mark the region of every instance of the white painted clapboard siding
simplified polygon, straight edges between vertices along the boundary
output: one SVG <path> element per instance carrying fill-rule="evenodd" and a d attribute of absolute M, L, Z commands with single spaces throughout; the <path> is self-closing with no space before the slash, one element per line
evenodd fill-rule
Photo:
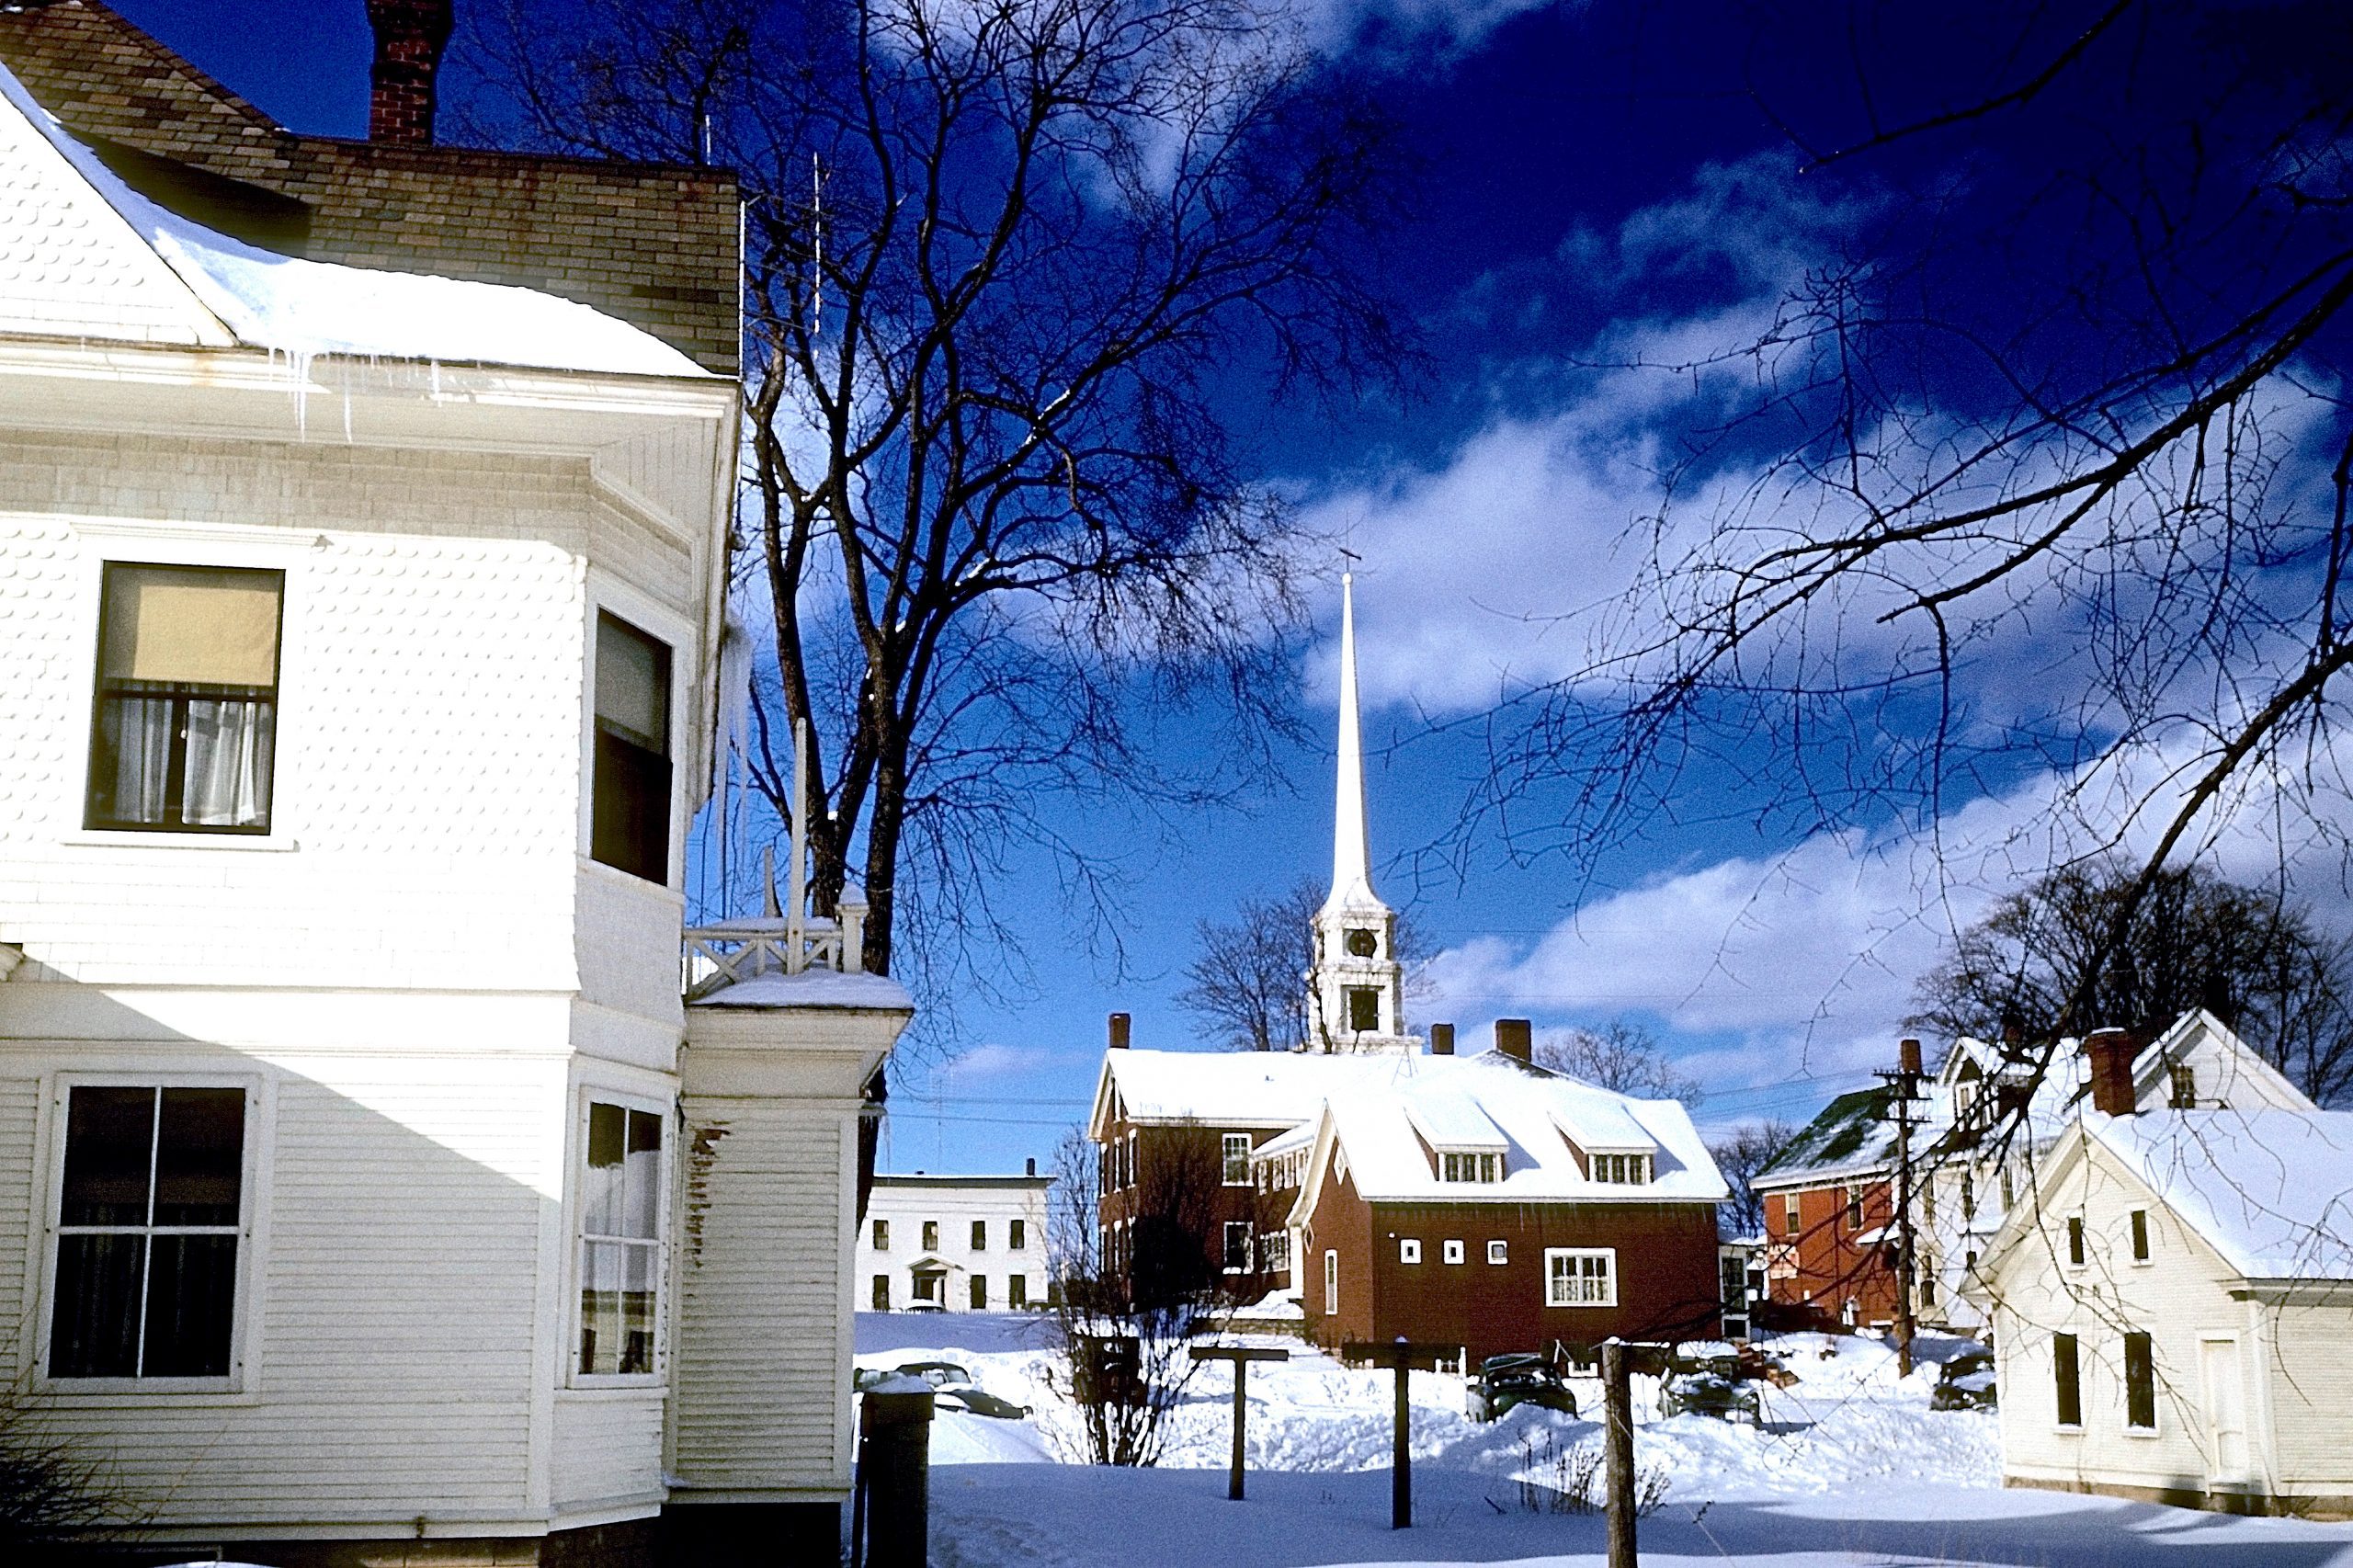
<path fill-rule="evenodd" d="M 674 1469 L 691 1486 L 735 1488 L 828 1488 L 841 1485 L 847 1466 L 839 1441 L 844 1399 L 837 1326 L 843 1320 L 845 1249 L 844 1169 L 857 1156 L 849 1115 L 836 1109 L 689 1097 L 685 1106 L 688 1134 L 680 1264 L 681 1313 L 675 1376 L 677 1403 Z"/>
<path fill-rule="evenodd" d="M 554 1415 L 553 1498 L 559 1510 L 574 1506 L 601 1506 L 619 1499 L 657 1496 L 662 1489 L 663 1398 L 657 1392 L 579 1393 L 567 1391 L 558 1393 Z"/>

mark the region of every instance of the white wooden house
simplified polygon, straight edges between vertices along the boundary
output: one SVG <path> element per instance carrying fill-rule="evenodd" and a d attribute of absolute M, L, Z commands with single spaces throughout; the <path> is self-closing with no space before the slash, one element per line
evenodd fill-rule
<path fill-rule="evenodd" d="M 858 1306 L 863 1310 L 1018 1311 L 1045 1305 L 1052 1276 L 1047 1250 L 1048 1195 L 1054 1178 L 1038 1175 L 1033 1158 L 1023 1174 L 949 1176 L 924 1174 L 877 1176 L 860 1233 L 855 1267 Z"/>
<path fill-rule="evenodd" d="M 732 332 L 656 331 L 552 292 L 281 256 L 143 199 L 0 65 L 0 1365 L 149 1517 L 159 1546 L 290 1565 L 380 1542 L 427 1542 L 437 1562 L 650 1560 L 665 1532 L 714 1558 L 736 1540 L 807 1539 L 829 1557 L 848 1477 L 849 1278 L 863 1085 L 909 1017 L 903 989 L 857 970 L 857 943 L 824 922 L 771 922 L 697 934 L 726 965 L 682 994 L 684 837 L 710 771 L 737 415 Z M 30 61 L 72 121 L 75 49 L 96 36 L 187 110 L 155 145 L 224 119 L 307 178 L 367 154 L 278 132 L 200 77 L 93 4 L 0 17 L 0 60 Z M 396 160 L 419 199 L 516 168 L 415 148 Z M 347 240 L 333 192 L 307 198 L 313 255 Z M 681 175 L 664 189 L 732 219 L 732 190 Z M 604 176 L 569 164 L 544 183 L 595 195 Z"/>
<path fill-rule="evenodd" d="M 1990 1316 L 1997 1352 L 2005 1482 L 2014 1485 L 2083 1491 L 2221 1509 L 2343 1517 L 2353 1507 L 2353 1114 L 2268 1108 L 2137 1110 L 2121 1098 L 2073 1119 L 1991 1242 L 1969 1293 Z"/>

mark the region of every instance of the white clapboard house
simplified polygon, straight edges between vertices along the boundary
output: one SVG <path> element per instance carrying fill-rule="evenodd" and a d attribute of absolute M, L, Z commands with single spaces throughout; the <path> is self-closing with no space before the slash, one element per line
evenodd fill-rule
<path fill-rule="evenodd" d="M 667 1538 L 698 1561 L 805 1540 L 830 1561 L 849 1471 L 850 1256 L 857 1219 L 861 1091 L 910 1015 L 902 988 L 858 971 L 857 932 L 787 919 L 682 932 L 685 831 L 710 776 L 736 417 L 732 293 L 720 328 L 583 304 L 625 262 L 665 301 L 682 278 L 733 277 L 733 189 L 724 178 L 294 138 L 89 3 L 0 15 L 0 1368 L 140 1515 L 153 1550 L 271 1563 L 650 1562 Z M 667 191 L 670 256 L 630 257 L 628 233 L 592 233 L 604 280 L 561 296 L 567 262 L 517 240 L 501 266 L 548 272 L 548 290 L 428 276 L 472 265 L 418 238 L 398 271 L 316 257 L 369 244 L 335 170 L 376 160 L 404 210 L 506 188 L 516 226 L 540 221 L 533 200 Z M 299 260 L 211 229 L 135 190 L 114 165 L 224 216 L 302 222 Z M 70 128 L 129 102 L 75 74 L 93 38 L 92 78 L 131 60 L 164 119 L 84 135 Z M 266 148 L 292 196 L 201 165 Z"/>
<path fill-rule="evenodd" d="M 1989 1244 L 1967 1293 L 1989 1315 L 1997 1353 L 2005 1482 L 2016 1485 L 2084 1491 L 2221 1509 L 2346 1517 L 2353 1508 L 2353 1114 L 2185 1094 L 2186 1105 L 2149 1107 L 2135 1096 L 2131 1043 L 2094 1035 L 2088 1065 L 2091 1094 L 2038 1164 Z"/>
<path fill-rule="evenodd" d="M 859 1307 L 869 1311 L 1019 1311 L 1046 1305 L 1051 1275 L 1047 1249 L 1049 1176 L 1038 1176 L 1033 1158 L 1023 1174 L 949 1176 L 920 1173 L 875 1176 L 855 1262 Z"/>

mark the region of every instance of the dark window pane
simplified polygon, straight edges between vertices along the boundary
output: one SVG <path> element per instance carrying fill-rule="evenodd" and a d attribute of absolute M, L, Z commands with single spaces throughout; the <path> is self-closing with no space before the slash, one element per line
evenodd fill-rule
<path fill-rule="evenodd" d="M 60 1220 L 65 1225 L 142 1225 L 148 1222 L 148 1188 L 154 1127 L 155 1089 L 142 1087 L 76 1087 L 70 1090 L 66 1157 Z"/>
<path fill-rule="evenodd" d="M 1348 1028 L 1352 1030 L 1365 1032 L 1376 1030 L 1379 1026 L 1379 992 L 1370 988 L 1347 988 L 1346 992 L 1348 1014 Z"/>
<path fill-rule="evenodd" d="M 2080 1383 L 2076 1337 L 2070 1335 L 2053 1335 L 2053 1360 L 2058 1425 L 2073 1426 L 2081 1426 Z"/>
<path fill-rule="evenodd" d="M 2156 1424 L 2152 1340 L 2148 1334 L 2131 1333 L 2124 1335 L 2124 1362 L 2128 1405 L 2127 1426 L 2141 1429 L 2154 1429 Z"/>
<path fill-rule="evenodd" d="M 2146 1261 L 2151 1256 L 2146 1210 L 2132 1210 L 2130 1215 L 2132 1256 L 2136 1261 Z"/>
<path fill-rule="evenodd" d="M 596 860 L 654 882 L 667 882 L 672 769 L 669 758 L 602 728 L 597 735 L 591 852 Z"/>
<path fill-rule="evenodd" d="M 109 695 L 101 699 L 89 781 L 88 824 L 163 823 L 167 800 L 170 755 L 176 726 L 176 703 L 168 696 Z"/>
<path fill-rule="evenodd" d="M 234 1298 L 237 1238 L 232 1235 L 159 1235 L 153 1238 L 147 1295 L 147 1322 L 143 1375 L 150 1377 L 220 1377 L 229 1372 Z"/>
<path fill-rule="evenodd" d="M 622 1107 L 593 1102 L 589 1109 L 588 1147 L 582 1198 L 582 1230 L 591 1235 L 612 1235 L 621 1233 L 625 1206 L 625 1146 L 628 1113 Z"/>
<path fill-rule="evenodd" d="M 244 1091 L 231 1088 L 166 1088 L 162 1091 L 155 1180 L 155 1223 L 162 1225 L 233 1225 L 238 1223 L 244 1107 Z"/>
<path fill-rule="evenodd" d="M 142 1235 L 82 1235 L 61 1236 L 51 1337 L 50 1374 L 59 1378 L 128 1377 L 136 1375 L 140 1292 L 146 1241 Z M 76 1090 L 75 1100 L 87 1091 Z"/>

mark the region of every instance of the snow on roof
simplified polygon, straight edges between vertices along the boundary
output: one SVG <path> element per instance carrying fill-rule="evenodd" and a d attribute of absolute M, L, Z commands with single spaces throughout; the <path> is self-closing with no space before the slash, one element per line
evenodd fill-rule
<path fill-rule="evenodd" d="M 1435 1149 L 1501 1150 L 1508 1146 L 1506 1138 L 1472 1096 L 1450 1085 L 1435 1086 L 1415 1095 L 1405 1105 L 1406 1115 L 1421 1136 Z"/>
<path fill-rule="evenodd" d="M 1257 1145 L 1252 1152 L 1255 1160 L 1308 1151 L 1313 1145 L 1316 1123 L 1304 1122 Z"/>
<path fill-rule="evenodd" d="M 1291 1127 L 1314 1121 L 1328 1096 L 1347 1085 L 1383 1086 L 1413 1078 L 1429 1062 L 1454 1060 L 1389 1051 L 1357 1054 L 1160 1051 L 1127 1049 L 1106 1051 L 1104 1071 L 1131 1121 L 1189 1122 L 1232 1126 Z"/>
<path fill-rule="evenodd" d="M 36 102 L 5 64 L 0 66 L 0 97 L 28 121 L 242 343 L 301 359 L 324 355 L 492 364 L 620 374 L 711 379 L 694 360 L 645 332 L 589 307 L 525 289 L 305 260 L 265 251 L 180 217 L 131 190 Z"/>
<path fill-rule="evenodd" d="M 1886 1170 L 1894 1153 L 1895 1129 L 1886 1116 L 1890 1089 L 1883 1085 L 1844 1094 L 1832 1100 L 1754 1179 L 1759 1188 L 1802 1185 L 1875 1174 Z"/>
<path fill-rule="evenodd" d="M 2353 1280 L 2353 1113 L 2283 1109 L 2234 1110 L 2150 1111 L 2121 1119 L 2086 1111 L 2082 1121 L 2087 1133 L 2120 1159 L 2245 1278 Z"/>
<path fill-rule="evenodd" d="M 764 973 L 727 985 L 690 1002 L 694 1007 L 819 1007 L 898 1011 L 913 1011 L 914 1002 L 904 986 L 888 976 L 868 973 L 848 973 L 812 969 L 798 974 Z"/>
<path fill-rule="evenodd" d="M 1496 1052 L 1474 1056 L 1409 1058 L 1419 1069 L 1383 1086 L 1364 1079 L 1339 1088 L 1329 1099 L 1329 1122 L 1360 1196 L 1371 1200 L 1523 1201 L 1552 1199 L 1722 1201 L 1729 1192 L 1684 1108 L 1674 1100 L 1637 1100 L 1570 1077 L 1531 1069 Z M 1493 1183 L 1443 1183 L 1414 1126 L 1415 1108 L 1450 1098 L 1468 1103 L 1504 1138 L 1504 1177 Z M 1643 1186 L 1590 1181 L 1568 1145 L 1572 1136 L 1584 1147 L 1638 1147 L 1653 1154 L 1653 1180 Z"/>

